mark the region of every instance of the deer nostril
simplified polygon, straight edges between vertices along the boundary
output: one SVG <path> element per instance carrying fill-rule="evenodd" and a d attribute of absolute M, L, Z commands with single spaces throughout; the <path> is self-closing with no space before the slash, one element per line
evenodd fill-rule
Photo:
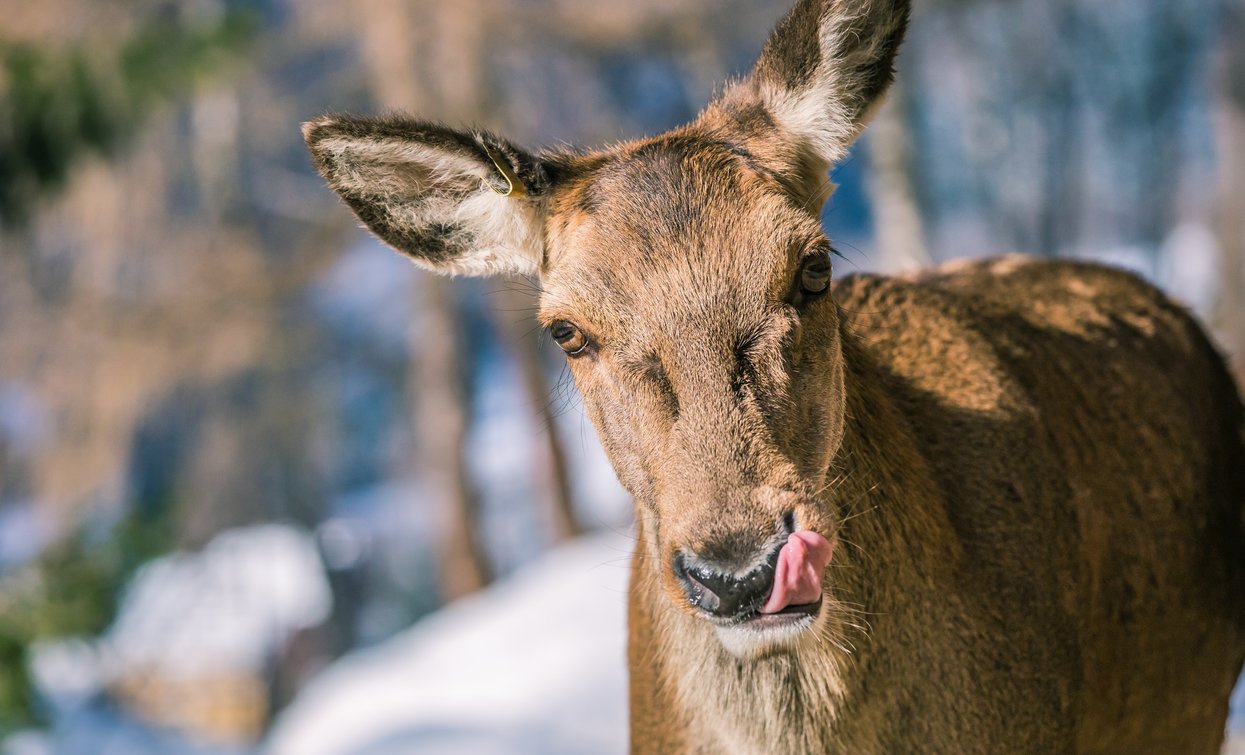
<path fill-rule="evenodd" d="M 690 603 L 701 610 L 714 616 L 724 618 L 740 618 L 757 610 L 764 602 L 772 589 L 778 552 L 776 547 L 758 564 L 744 573 L 723 569 L 698 557 L 693 553 L 681 551 L 676 554 L 674 562 L 674 571 Z"/>
<path fill-rule="evenodd" d="M 721 601 L 717 594 L 708 586 L 694 576 L 687 566 L 687 558 L 682 550 L 675 553 L 672 565 L 674 573 L 688 598 L 691 605 L 711 613 L 715 612 L 719 609 Z M 697 569 L 697 574 L 702 570 Z"/>

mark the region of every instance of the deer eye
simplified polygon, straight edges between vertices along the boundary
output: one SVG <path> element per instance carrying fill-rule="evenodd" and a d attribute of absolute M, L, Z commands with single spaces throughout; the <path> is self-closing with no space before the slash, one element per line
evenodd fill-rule
<path fill-rule="evenodd" d="M 828 290 L 831 277 L 831 265 L 829 253 L 824 253 L 810 258 L 804 262 L 800 272 L 800 286 L 803 294 L 810 297 L 822 295 Z"/>
<path fill-rule="evenodd" d="M 588 345 L 588 340 L 585 334 L 576 326 L 569 322 L 562 320 L 553 322 L 549 329 L 550 335 L 563 351 L 570 355 L 575 355 L 584 351 Z"/>

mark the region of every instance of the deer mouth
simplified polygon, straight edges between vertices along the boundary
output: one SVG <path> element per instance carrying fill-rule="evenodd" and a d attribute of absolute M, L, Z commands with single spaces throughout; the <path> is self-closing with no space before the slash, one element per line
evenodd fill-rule
<path fill-rule="evenodd" d="M 738 623 L 757 628 L 762 628 L 772 626 L 786 626 L 799 623 L 803 620 L 809 618 L 815 618 L 820 612 L 823 602 L 820 596 L 815 602 L 798 605 L 790 605 L 771 613 L 764 613 L 757 611 L 742 618 Z"/>
<path fill-rule="evenodd" d="M 776 559 L 772 588 L 767 599 L 757 610 L 761 615 L 778 616 L 789 610 L 800 611 L 808 608 L 819 609 L 822 598 L 822 574 L 832 558 L 834 544 L 816 532 L 805 530 L 791 533 Z"/>
<path fill-rule="evenodd" d="M 781 547 L 777 548 L 758 566 L 744 575 L 724 574 L 681 551 L 674 556 L 672 567 L 688 600 L 701 616 L 708 619 L 720 628 L 744 626 L 759 630 L 769 627 L 779 627 L 810 623 L 820 612 L 823 600 L 822 574 L 832 558 L 833 544 L 818 533 L 806 530 L 789 533 Z"/>
<path fill-rule="evenodd" d="M 794 651 L 810 636 L 821 614 L 823 600 L 819 597 L 814 603 L 788 606 L 772 613 L 754 611 L 730 621 L 714 621 L 714 631 L 718 640 L 727 651 L 741 660 L 750 660 L 778 652 Z"/>
<path fill-rule="evenodd" d="M 751 629 L 762 630 L 772 627 L 788 627 L 805 623 L 816 618 L 821 610 L 824 601 L 819 597 L 815 602 L 788 606 L 776 611 L 767 613 L 757 608 L 729 618 L 712 619 L 713 623 L 720 628 L 746 627 Z"/>
<path fill-rule="evenodd" d="M 806 531 L 792 532 L 773 563 L 772 586 L 765 600 L 740 614 L 715 621 L 715 632 L 726 649 L 740 658 L 755 657 L 768 652 L 794 648 L 808 636 L 821 615 L 824 600 L 822 574 L 832 558 L 833 544 L 817 533 Z"/>

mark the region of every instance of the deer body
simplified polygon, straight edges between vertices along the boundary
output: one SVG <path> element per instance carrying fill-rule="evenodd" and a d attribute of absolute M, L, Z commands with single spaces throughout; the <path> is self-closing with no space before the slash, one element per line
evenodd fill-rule
<path fill-rule="evenodd" d="M 1231 380 L 1195 322 L 1155 290 L 1127 274 L 1099 267 L 1008 258 L 908 280 L 860 277 L 840 281 L 834 295 L 847 312 L 848 424 L 827 501 L 842 517 L 832 576 L 841 600 L 852 605 L 829 632 L 824 654 L 775 655 L 744 663 L 728 654 L 696 619 L 665 610 L 651 559 L 635 558 L 630 606 L 633 733 L 643 752 L 1009 753 L 1014 752 L 1217 753 L 1229 698 L 1243 654 L 1241 501 L 1245 501 L 1245 459 L 1240 450 L 1241 413 Z"/>
<path fill-rule="evenodd" d="M 1229 693 L 1245 655 L 1245 427 L 1238 392 L 1217 353 L 1187 313 L 1129 274 L 1090 265 L 1006 259 L 939 269 L 913 278 L 853 277 L 831 283 L 831 252 L 819 220 L 829 166 L 842 159 L 887 87 L 908 14 L 907 0 L 801 0 L 770 37 L 755 68 L 684 128 L 600 151 L 530 153 L 497 136 L 403 118 L 326 117 L 304 126 L 307 141 L 321 174 L 373 232 L 420 264 L 445 273 L 535 273 L 541 280 L 540 318 L 561 348 L 619 479 L 636 498 L 637 540 L 629 599 L 632 748 L 637 753 L 1215 752 L 1222 737 Z"/>

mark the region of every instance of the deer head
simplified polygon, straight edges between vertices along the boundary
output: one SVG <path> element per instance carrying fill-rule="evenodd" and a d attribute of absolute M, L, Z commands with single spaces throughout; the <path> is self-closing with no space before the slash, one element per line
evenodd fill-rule
<path fill-rule="evenodd" d="M 370 230 L 394 248 L 436 272 L 476 275 L 519 273 L 540 276 L 540 320 L 566 354 L 571 372 L 622 484 L 635 496 L 642 543 L 673 606 L 713 623 L 726 646 L 742 655 L 798 640 L 815 624 L 836 522 L 819 496 L 844 432 L 844 368 L 839 316 L 830 288 L 831 250 L 818 218 L 831 189 L 827 170 L 845 155 L 892 79 L 893 62 L 907 22 L 908 0 L 802 0 L 775 29 L 750 75 L 731 86 L 691 124 L 664 134 L 600 151 L 532 153 L 489 133 L 460 131 L 406 118 L 323 117 L 303 127 L 316 167 Z"/>

